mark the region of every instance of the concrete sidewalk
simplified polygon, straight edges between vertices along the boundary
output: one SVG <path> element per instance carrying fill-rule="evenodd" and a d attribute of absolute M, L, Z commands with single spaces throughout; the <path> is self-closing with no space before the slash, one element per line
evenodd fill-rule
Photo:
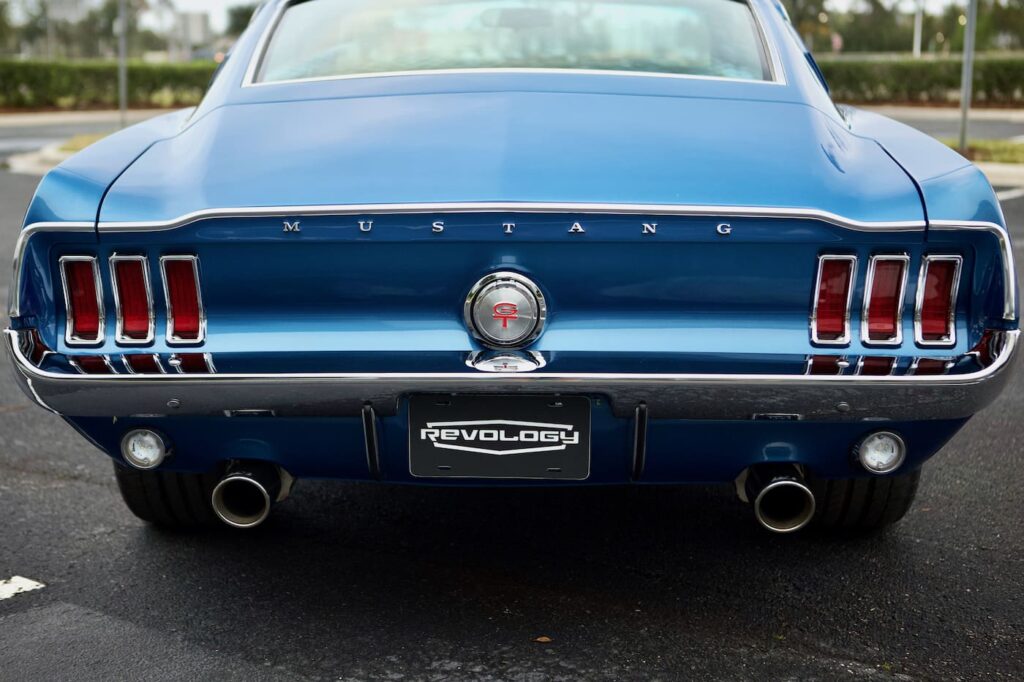
<path fill-rule="evenodd" d="M 961 118 L 959 108 L 951 107 L 903 106 L 893 105 L 854 105 L 856 108 L 877 113 L 898 120 L 910 119 L 915 120 L 948 121 L 957 121 Z M 970 121 L 999 121 L 1024 125 L 1024 109 L 1000 108 L 972 108 L 970 112 Z"/>
<path fill-rule="evenodd" d="M 9 127 L 23 127 L 82 124 L 118 124 L 120 120 L 120 113 L 115 110 L 97 111 L 38 112 L 32 113 L 0 113 L 0 128 Z M 127 118 L 129 124 L 137 123 L 174 110 L 160 109 L 143 109 L 141 110 L 129 110 Z"/>

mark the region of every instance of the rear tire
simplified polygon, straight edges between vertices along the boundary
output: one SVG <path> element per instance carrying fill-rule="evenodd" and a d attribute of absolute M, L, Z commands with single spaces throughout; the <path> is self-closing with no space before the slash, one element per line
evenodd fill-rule
<path fill-rule="evenodd" d="M 195 474 L 133 470 L 115 462 L 114 469 L 115 475 L 123 500 L 131 512 L 142 520 L 159 527 L 171 530 L 192 530 L 215 525 L 216 519 L 211 506 L 211 494 L 217 480 L 216 476 L 209 474 Z"/>
<path fill-rule="evenodd" d="M 836 480 L 812 480 L 811 487 L 816 499 L 817 511 L 812 524 L 818 528 L 833 531 L 861 532 L 878 530 L 890 526 L 904 517 L 914 501 L 919 484 L 921 471 L 918 469 L 910 473 L 891 476 Z"/>

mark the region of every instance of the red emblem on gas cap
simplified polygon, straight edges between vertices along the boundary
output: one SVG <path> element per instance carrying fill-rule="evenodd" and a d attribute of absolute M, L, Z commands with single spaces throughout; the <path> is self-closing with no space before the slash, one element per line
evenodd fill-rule
<path fill-rule="evenodd" d="M 519 319 L 518 305 L 510 302 L 500 302 L 493 307 L 493 319 L 502 321 L 502 325 L 503 329 L 507 329 L 510 320 L 514 321 Z"/>

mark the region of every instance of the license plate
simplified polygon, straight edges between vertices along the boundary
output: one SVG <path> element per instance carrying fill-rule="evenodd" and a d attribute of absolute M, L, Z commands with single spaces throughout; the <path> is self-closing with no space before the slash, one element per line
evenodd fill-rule
<path fill-rule="evenodd" d="M 410 448 L 410 471 L 413 476 L 427 478 L 533 479 L 584 480 L 589 476 L 590 460 L 591 404 L 586 397 L 498 396 L 411 396 L 409 404 Z"/>

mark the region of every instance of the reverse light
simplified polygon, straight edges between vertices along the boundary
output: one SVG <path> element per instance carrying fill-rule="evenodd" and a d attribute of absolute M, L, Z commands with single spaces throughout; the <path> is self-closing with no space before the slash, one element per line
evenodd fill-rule
<path fill-rule="evenodd" d="M 902 341 L 902 315 L 907 277 L 909 257 L 905 255 L 874 256 L 869 263 L 865 291 L 862 324 L 862 338 L 865 343 L 872 345 L 900 345 Z"/>
<path fill-rule="evenodd" d="M 117 322 L 116 341 L 120 344 L 144 344 L 152 342 L 154 338 L 154 317 L 151 293 L 148 261 L 145 256 L 131 256 L 115 255 L 110 258 Z"/>
<path fill-rule="evenodd" d="M 65 256 L 60 259 L 60 268 L 67 316 L 65 335 L 65 340 L 68 345 L 96 345 L 102 343 L 104 331 L 104 318 L 101 283 L 97 259 L 91 256 Z"/>
<path fill-rule="evenodd" d="M 813 343 L 821 345 L 847 345 L 850 341 L 850 307 L 857 260 L 856 256 L 822 255 L 819 259 L 819 265 L 811 323 Z"/>
<path fill-rule="evenodd" d="M 857 368 L 857 374 L 867 376 L 888 376 L 893 374 L 896 363 L 896 357 L 865 356 L 860 359 Z"/>
<path fill-rule="evenodd" d="M 91 355 L 89 356 L 80 356 L 70 357 L 69 360 L 73 367 L 83 374 L 116 374 L 107 356 Z"/>
<path fill-rule="evenodd" d="M 162 374 L 166 372 L 161 362 L 159 355 L 151 354 L 124 355 L 123 360 L 126 370 L 132 374 Z"/>
<path fill-rule="evenodd" d="M 169 359 L 169 364 L 176 369 L 177 372 L 183 374 L 212 374 L 216 372 L 211 355 L 202 353 L 183 353 L 174 355 Z"/>
<path fill-rule="evenodd" d="M 849 365 L 848 361 L 838 356 L 815 355 L 809 357 L 807 363 L 806 374 L 816 376 L 834 376 L 841 375 Z"/>
<path fill-rule="evenodd" d="M 915 314 L 915 328 L 916 342 L 923 346 L 952 346 L 956 343 L 955 322 L 956 302 L 963 259 L 959 256 L 949 256 L 925 256 L 922 266 L 919 281 Z"/>
<path fill-rule="evenodd" d="M 121 447 L 121 453 L 125 461 L 134 468 L 142 470 L 149 470 L 157 468 L 163 463 L 169 452 L 168 442 L 157 432 L 147 429 L 136 429 L 127 433 L 122 440 Z"/>
<path fill-rule="evenodd" d="M 205 339 L 205 323 L 200 290 L 198 271 L 198 259 L 193 256 L 165 256 L 160 259 L 164 282 L 167 311 L 167 340 L 168 344 L 187 345 L 201 344 Z"/>
<path fill-rule="evenodd" d="M 856 457 L 864 468 L 871 473 L 881 475 L 893 472 L 903 464 L 906 456 L 906 444 L 900 436 L 892 432 L 881 431 L 871 434 L 864 438 L 855 448 Z"/>

